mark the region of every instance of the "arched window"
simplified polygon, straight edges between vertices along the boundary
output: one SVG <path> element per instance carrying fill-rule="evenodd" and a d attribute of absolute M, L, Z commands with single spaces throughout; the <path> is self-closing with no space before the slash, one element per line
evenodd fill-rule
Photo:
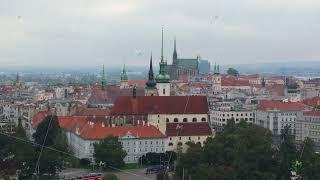
<path fill-rule="evenodd" d="M 168 145 L 169 146 L 173 146 L 173 143 L 170 142 Z"/>
<path fill-rule="evenodd" d="M 204 117 L 200 120 L 203 122 L 207 121 L 206 120 L 206 118 Z"/>
<path fill-rule="evenodd" d="M 174 118 L 174 122 L 178 122 L 178 118 Z"/>
<path fill-rule="evenodd" d="M 192 122 L 197 122 L 197 118 L 194 117 L 192 120 Z"/>
<path fill-rule="evenodd" d="M 187 122 L 187 118 L 183 118 L 183 122 Z"/>
<path fill-rule="evenodd" d="M 165 89 L 163 89 L 163 95 L 165 95 Z"/>
<path fill-rule="evenodd" d="M 166 118 L 166 122 L 169 122 L 169 118 Z"/>

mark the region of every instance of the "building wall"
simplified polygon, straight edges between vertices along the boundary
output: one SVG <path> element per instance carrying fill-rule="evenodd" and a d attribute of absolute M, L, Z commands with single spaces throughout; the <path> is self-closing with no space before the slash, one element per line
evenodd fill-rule
<path fill-rule="evenodd" d="M 139 158 L 149 152 L 164 153 L 166 150 L 165 146 L 166 142 L 166 138 L 145 138 L 141 139 L 137 137 L 128 134 L 119 138 L 119 140 L 122 144 L 123 148 L 127 153 L 127 155 L 124 159 L 125 164 L 126 163 L 138 163 Z M 82 159 L 84 158 L 89 160 L 93 162 L 94 160 L 93 154 L 94 152 L 94 148 L 93 144 L 99 142 L 99 140 L 87 140 L 80 137 L 79 134 L 80 133 L 76 134 L 70 132 L 66 132 L 70 149 L 72 150 L 74 154 L 77 158 Z"/>
<path fill-rule="evenodd" d="M 166 123 L 175 123 L 180 122 L 178 123 L 189 122 L 208 122 L 208 114 L 149 114 L 147 118 L 148 118 L 148 122 L 152 125 L 158 128 L 164 134 L 166 134 Z"/>
<path fill-rule="evenodd" d="M 158 90 L 158 96 L 170 96 L 170 83 L 157 83 L 156 86 Z"/>
<path fill-rule="evenodd" d="M 298 143 L 302 143 L 307 137 L 311 138 L 314 142 L 315 146 L 315 148 L 318 152 L 320 149 L 320 117 L 318 116 L 306 116 L 301 112 L 299 113 L 298 114 L 296 124 L 296 130 L 295 139 Z"/>
<path fill-rule="evenodd" d="M 239 123 L 242 119 L 243 120 L 249 123 L 254 123 L 255 121 L 255 115 L 254 111 L 232 111 L 216 110 L 212 110 L 210 113 L 210 121 L 211 127 L 215 129 L 217 131 L 222 131 L 224 126 L 226 125 L 228 120 L 234 119 L 235 123 Z"/>
<path fill-rule="evenodd" d="M 221 83 L 221 76 L 220 74 L 216 75 L 218 74 L 214 74 L 212 77 L 212 87 L 213 91 L 215 94 L 221 92 L 222 88 Z"/>
<path fill-rule="evenodd" d="M 169 136 L 167 140 L 166 146 L 166 150 L 169 151 L 173 151 L 177 152 L 179 149 L 183 152 L 185 152 L 187 150 L 188 146 L 186 143 L 192 141 L 190 142 L 199 143 L 202 145 L 204 145 L 204 143 L 207 139 L 210 136 Z"/>
<path fill-rule="evenodd" d="M 257 124 L 272 131 L 272 134 L 276 135 L 280 135 L 285 126 L 287 125 L 291 127 L 290 132 L 291 134 L 295 134 L 295 124 L 297 117 L 297 113 L 299 113 L 299 111 L 289 111 L 271 110 L 257 110 L 256 113 L 256 124 Z"/>
<path fill-rule="evenodd" d="M 127 152 L 127 155 L 124 160 L 127 163 L 138 163 L 139 158 L 144 155 L 150 152 L 160 153 L 164 153 L 166 151 L 165 146 L 166 138 L 154 138 L 144 139 L 140 139 L 134 136 L 126 135 L 127 136 L 123 136 L 119 139 L 123 145 L 123 149 Z"/>

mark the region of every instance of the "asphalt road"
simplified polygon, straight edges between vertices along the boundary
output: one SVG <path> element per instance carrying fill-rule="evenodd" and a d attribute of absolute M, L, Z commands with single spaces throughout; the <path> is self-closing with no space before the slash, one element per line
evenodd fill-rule
<path fill-rule="evenodd" d="M 156 175 L 154 174 L 144 175 L 145 169 L 132 169 L 130 170 L 120 171 L 114 172 L 120 180 L 156 180 Z"/>

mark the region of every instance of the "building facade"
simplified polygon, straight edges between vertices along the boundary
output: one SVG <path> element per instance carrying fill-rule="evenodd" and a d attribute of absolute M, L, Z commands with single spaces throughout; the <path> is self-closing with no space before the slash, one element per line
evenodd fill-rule
<path fill-rule="evenodd" d="M 313 140 L 315 147 L 316 151 L 319 151 L 320 149 L 320 111 L 316 110 L 311 110 L 313 111 L 299 112 L 297 118 L 295 132 L 296 130 L 295 139 L 298 144 L 302 144 L 302 143 L 307 137 Z"/>
<path fill-rule="evenodd" d="M 168 68 L 169 74 L 172 79 L 177 79 L 181 76 L 195 76 L 199 74 L 199 59 L 198 55 L 196 58 L 185 58 L 187 59 L 178 58 L 178 54 L 176 48 L 176 40 L 175 38 L 174 43 L 173 60 L 172 64 L 168 66 Z"/>
<path fill-rule="evenodd" d="M 273 135 L 280 135 L 282 131 L 286 126 L 290 126 L 290 134 L 294 135 L 296 130 L 295 131 L 296 125 L 297 115 L 305 109 L 305 105 L 301 103 L 296 102 L 292 102 L 274 101 L 270 100 L 272 101 L 263 101 L 258 104 L 256 112 L 256 124 L 268 129 L 272 132 Z"/>
<path fill-rule="evenodd" d="M 215 131 L 219 132 L 223 131 L 224 127 L 227 123 L 229 120 L 233 120 L 235 123 L 239 123 L 240 121 L 244 121 L 248 123 L 255 123 L 255 113 L 253 109 L 251 109 L 243 108 L 242 105 L 236 104 L 233 102 L 217 102 L 215 107 L 211 110 L 210 111 L 210 120 L 211 126 Z"/>

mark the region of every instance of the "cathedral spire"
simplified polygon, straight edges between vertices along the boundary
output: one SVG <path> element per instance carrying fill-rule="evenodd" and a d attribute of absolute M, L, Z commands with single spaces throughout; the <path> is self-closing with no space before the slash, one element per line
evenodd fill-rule
<path fill-rule="evenodd" d="M 121 81 L 128 81 L 128 76 L 127 76 L 125 64 L 124 63 L 121 75 Z"/>
<path fill-rule="evenodd" d="M 163 26 L 162 29 L 162 38 L 161 51 L 161 62 L 164 62 L 163 49 Z"/>
<path fill-rule="evenodd" d="M 174 39 L 174 45 L 173 58 L 173 64 L 176 64 L 177 56 L 176 43 L 176 36 Z"/>
<path fill-rule="evenodd" d="M 105 77 L 105 70 L 104 65 L 103 63 L 102 71 L 102 75 L 101 86 L 102 90 L 105 90 L 105 84 L 106 86 Z"/>
<path fill-rule="evenodd" d="M 154 88 L 156 84 L 156 81 L 154 79 L 153 67 L 152 60 L 152 52 L 150 58 L 150 63 L 148 77 L 148 81 L 146 83 L 147 88 Z"/>

